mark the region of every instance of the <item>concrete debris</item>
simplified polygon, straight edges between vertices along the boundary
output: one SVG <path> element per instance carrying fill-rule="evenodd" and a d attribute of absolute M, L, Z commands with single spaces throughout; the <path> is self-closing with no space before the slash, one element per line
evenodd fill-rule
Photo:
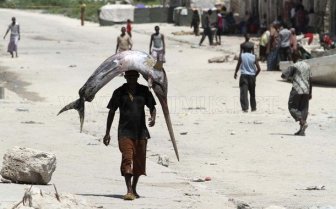
<path fill-rule="evenodd" d="M 217 63 L 232 62 L 234 60 L 234 56 L 232 55 L 225 55 L 223 56 L 215 57 L 208 60 L 208 63 Z"/>
<path fill-rule="evenodd" d="M 193 182 L 204 182 L 206 181 L 202 178 L 196 177 L 191 180 Z"/>
<path fill-rule="evenodd" d="M 2 183 L 12 183 L 12 181 L 4 178 L 2 176 L 0 180 Z"/>
<path fill-rule="evenodd" d="M 173 32 L 171 33 L 174 35 L 194 35 L 193 31 L 185 31 L 181 30 L 183 31 Z"/>
<path fill-rule="evenodd" d="M 21 112 L 29 112 L 29 109 L 25 108 L 17 108 L 16 111 Z"/>
<path fill-rule="evenodd" d="M 211 181 L 213 179 L 209 176 L 207 176 L 203 179 L 206 181 Z"/>
<path fill-rule="evenodd" d="M 308 187 L 304 190 L 325 190 L 326 189 L 324 185 L 320 185 L 322 186 L 314 186 Z"/>
<path fill-rule="evenodd" d="M 210 176 L 207 176 L 203 178 L 199 177 L 196 177 L 191 180 L 193 182 L 200 182 L 211 181 L 212 180 Z"/>
<path fill-rule="evenodd" d="M 184 193 L 185 196 L 200 196 L 200 194 L 196 194 L 188 193 Z"/>
<path fill-rule="evenodd" d="M 160 165 L 167 167 L 169 166 L 169 157 L 164 155 L 159 155 L 158 158 L 158 162 L 156 162 Z"/>
<path fill-rule="evenodd" d="M 40 184 L 44 185 L 49 183 L 51 179 L 52 175 L 56 168 L 56 157 L 54 154 L 23 147 L 14 147 L 13 149 L 9 150 L 5 154 L 3 158 L 3 165 L 0 174 L 3 178 L 9 180 L 14 183 Z"/>
<path fill-rule="evenodd" d="M 233 199 L 232 197 L 231 199 L 228 200 L 233 203 L 235 206 L 236 204 L 237 209 L 251 209 L 251 207 L 246 203 L 242 201 Z"/>
<path fill-rule="evenodd" d="M 49 193 L 45 192 L 38 188 L 34 186 L 33 187 L 27 188 L 21 201 L 14 205 L 6 209 L 14 209 L 12 208 L 21 209 L 42 209 L 46 208 L 51 209 L 90 209 L 97 208 L 90 205 L 85 199 L 81 198 L 78 197 L 72 194 L 59 194 L 59 201 L 56 197 L 56 193 Z"/>

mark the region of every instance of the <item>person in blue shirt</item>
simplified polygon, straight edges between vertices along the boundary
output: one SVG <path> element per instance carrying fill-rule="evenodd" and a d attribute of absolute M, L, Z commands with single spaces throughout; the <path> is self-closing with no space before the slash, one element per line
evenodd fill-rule
<path fill-rule="evenodd" d="M 255 87 L 256 85 L 256 78 L 260 72 L 261 71 L 260 66 L 256 57 L 257 56 L 253 54 L 253 48 L 249 47 L 244 47 L 242 52 L 239 58 L 234 75 L 234 79 L 238 78 L 237 77 L 237 73 L 239 69 L 241 70 L 241 74 L 239 82 L 240 92 L 240 102 L 243 112 L 248 112 L 249 106 L 248 93 L 248 91 L 250 95 L 250 99 L 251 111 L 256 111 Z"/>

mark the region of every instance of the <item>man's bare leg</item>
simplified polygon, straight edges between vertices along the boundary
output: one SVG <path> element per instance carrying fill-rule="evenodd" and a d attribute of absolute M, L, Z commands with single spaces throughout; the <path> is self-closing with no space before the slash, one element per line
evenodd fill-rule
<path fill-rule="evenodd" d="M 140 197 L 138 193 L 136 191 L 137 184 L 140 176 L 133 176 L 132 189 L 133 193 L 137 199 L 138 198 Z"/>
<path fill-rule="evenodd" d="M 124 197 L 124 200 L 134 200 L 135 198 L 134 192 L 133 191 L 131 182 L 132 176 L 131 174 L 125 174 L 125 181 L 127 189 L 127 193 Z"/>
<path fill-rule="evenodd" d="M 305 131 L 308 126 L 308 125 L 305 120 L 301 119 L 299 123 L 300 123 L 300 129 L 294 134 L 296 135 L 305 136 Z"/>

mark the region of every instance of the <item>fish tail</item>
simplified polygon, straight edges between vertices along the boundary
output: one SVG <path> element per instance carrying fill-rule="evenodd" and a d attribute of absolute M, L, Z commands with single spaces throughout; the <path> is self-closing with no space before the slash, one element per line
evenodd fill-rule
<path fill-rule="evenodd" d="M 83 122 L 84 124 L 85 108 L 85 103 L 84 99 L 80 98 L 79 99 L 71 103 L 70 103 L 61 109 L 57 115 L 58 115 L 68 110 L 73 109 L 77 110 L 79 114 L 80 122 L 80 132 L 82 132 Z"/>

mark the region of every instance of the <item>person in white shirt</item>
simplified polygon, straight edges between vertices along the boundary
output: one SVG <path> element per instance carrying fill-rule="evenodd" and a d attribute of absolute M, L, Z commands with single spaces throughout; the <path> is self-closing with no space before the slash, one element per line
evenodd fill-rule
<path fill-rule="evenodd" d="M 161 32 L 160 34 L 160 28 L 159 26 L 155 26 L 155 34 L 154 32 L 151 36 L 149 47 L 149 54 L 153 56 L 156 60 L 158 62 L 162 63 L 162 64 L 166 62 L 165 57 L 165 41 L 164 36 Z"/>
<path fill-rule="evenodd" d="M 291 51 L 291 42 L 290 44 L 292 33 L 288 28 L 286 23 L 283 23 L 283 25 L 279 33 L 280 37 L 280 46 L 279 51 L 280 61 L 290 61 L 292 60 Z"/>
<path fill-rule="evenodd" d="M 14 57 L 14 51 L 17 58 L 18 56 L 18 42 L 20 39 L 20 27 L 18 23 L 16 22 L 16 18 L 14 17 L 12 17 L 12 23 L 9 25 L 7 30 L 3 38 L 4 39 L 5 39 L 9 31 L 11 32 L 10 35 L 10 41 L 8 45 L 7 51 L 11 54 L 12 58 Z"/>
<path fill-rule="evenodd" d="M 133 43 L 130 36 L 126 33 L 126 28 L 124 27 L 122 27 L 120 36 L 118 36 L 117 40 L 116 51 L 114 52 L 119 53 L 125 51 L 130 50 L 132 49 Z"/>

